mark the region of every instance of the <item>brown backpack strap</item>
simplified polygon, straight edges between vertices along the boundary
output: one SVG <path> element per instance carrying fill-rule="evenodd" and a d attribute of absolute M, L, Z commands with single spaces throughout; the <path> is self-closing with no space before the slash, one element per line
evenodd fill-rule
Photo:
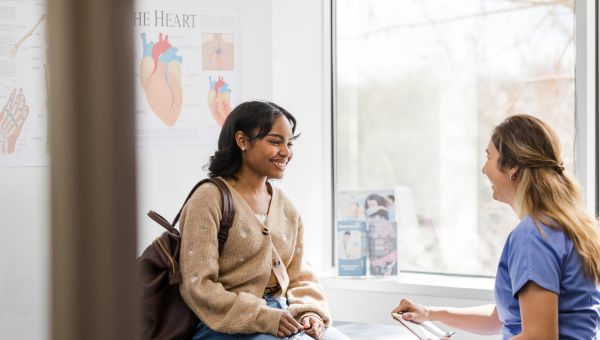
<path fill-rule="evenodd" d="M 222 199 L 221 205 L 222 217 L 220 223 L 219 231 L 217 236 L 219 244 L 219 254 L 221 254 L 225 243 L 228 237 L 229 230 L 232 225 L 234 217 L 234 212 L 233 199 L 231 195 L 230 191 L 226 184 L 220 179 L 214 178 L 214 181 L 212 181 L 219 189 L 221 193 Z"/>
<path fill-rule="evenodd" d="M 176 236 L 180 236 L 179 231 L 172 225 L 162 216 L 156 212 L 152 210 L 150 210 L 147 214 L 150 218 L 156 222 L 172 234 Z"/>
<path fill-rule="evenodd" d="M 222 217 L 220 223 L 218 235 L 219 249 L 220 254 L 228 237 L 229 230 L 232 225 L 235 214 L 232 195 L 226 184 L 221 179 L 214 177 L 216 178 L 209 178 L 202 180 L 196 184 L 189 194 L 175 218 L 171 224 L 173 230 L 180 217 L 182 211 L 185 205 L 199 186 L 205 183 L 210 182 L 217 186 L 221 195 L 221 207 Z"/>

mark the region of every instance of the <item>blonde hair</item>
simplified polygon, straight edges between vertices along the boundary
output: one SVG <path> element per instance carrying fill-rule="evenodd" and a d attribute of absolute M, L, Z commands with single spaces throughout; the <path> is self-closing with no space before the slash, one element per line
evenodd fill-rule
<path fill-rule="evenodd" d="M 499 153 L 498 168 L 504 170 L 515 167 L 519 168 L 513 177 L 517 184 L 516 200 L 520 215 L 529 214 L 539 227 L 540 222 L 552 228 L 561 229 L 569 236 L 582 259 L 585 274 L 599 284 L 600 280 L 600 234 L 595 219 L 584 210 L 580 187 L 570 176 L 566 174 L 560 156 L 560 146 L 558 137 L 548 125 L 539 119 L 529 115 L 515 115 L 508 118 L 495 128 L 491 140 Z"/>

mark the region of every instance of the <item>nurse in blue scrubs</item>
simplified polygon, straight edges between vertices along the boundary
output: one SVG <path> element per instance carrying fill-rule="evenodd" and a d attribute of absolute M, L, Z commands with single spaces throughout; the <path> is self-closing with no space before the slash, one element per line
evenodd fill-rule
<path fill-rule="evenodd" d="M 401 313 L 403 318 L 419 323 L 427 320 L 438 321 L 453 327 L 480 334 L 502 334 L 502 339 L 597 339 L 600 318 L 600 292 L 598 288 L 600 277 L 600 236 L 595 219 L 585 212 L 578 185 L 564 171 L 560 155 L 559 140 L 551 128 L 539 119 L 528 115 L 516 115 L 508 118 L 495 128 L 487 149 L 487 159 L 482 170 L 492 184 L 494 199 L 510 205 L 521 220 L 508 236 L 498 265 L 495 286 L 495 304 L 468 308 L 455 308 L 423 306 L 404 298 L 393 311 Z"/>

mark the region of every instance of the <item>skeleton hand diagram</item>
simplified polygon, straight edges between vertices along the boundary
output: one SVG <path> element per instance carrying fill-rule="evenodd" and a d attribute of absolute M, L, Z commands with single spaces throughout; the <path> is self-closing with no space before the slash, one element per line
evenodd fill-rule
<path fill-rule="evenodd" d="M 214 119 L 221 128 L 225 120 L 231 111 L 231 90 L 228 83 L 225 82 L 222 76 L 219 76 L 215 82 L 209 75 L 209 82 L 208 105 Z"/>
<path fill-rule="evenodd" d="M 16 142 L 21 132 L 29 113 L 29 108 L 26 104 L 26 101 L 21 89 L 17 90 L 13 88 L 8 100 L 0 113 L 0 154 L 12 154 L 15 150 Z"/>

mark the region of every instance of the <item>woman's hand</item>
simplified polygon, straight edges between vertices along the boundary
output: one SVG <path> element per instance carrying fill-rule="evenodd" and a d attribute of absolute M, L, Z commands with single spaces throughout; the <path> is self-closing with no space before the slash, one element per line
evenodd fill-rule
<path fill-rule="evenodd" d="M 281 317 L 278 328 L 277 337 L 287 337 L 302 330 L 304 327 L 293 318 L 289 312 L 284 312 Z"/>
<path fill-rule="evenodd" d="M 418 323 L 421 323 L 429 319 L 429 311 L 427 307 L 418 304 L 411 301 L 407 299 L 402 299 L 399 304 L 391 313 L 402 313 L 402 319 Z"/>
<path fill-rule="evenodd" d="M 321 340 L 322 339 L 325 328 L 323 321 L 319 318 L 313 315 L 308 315 L 303 317 L 301 321 L 304 327 L 305 334 L 306 334 L 317 340 Z"/>

